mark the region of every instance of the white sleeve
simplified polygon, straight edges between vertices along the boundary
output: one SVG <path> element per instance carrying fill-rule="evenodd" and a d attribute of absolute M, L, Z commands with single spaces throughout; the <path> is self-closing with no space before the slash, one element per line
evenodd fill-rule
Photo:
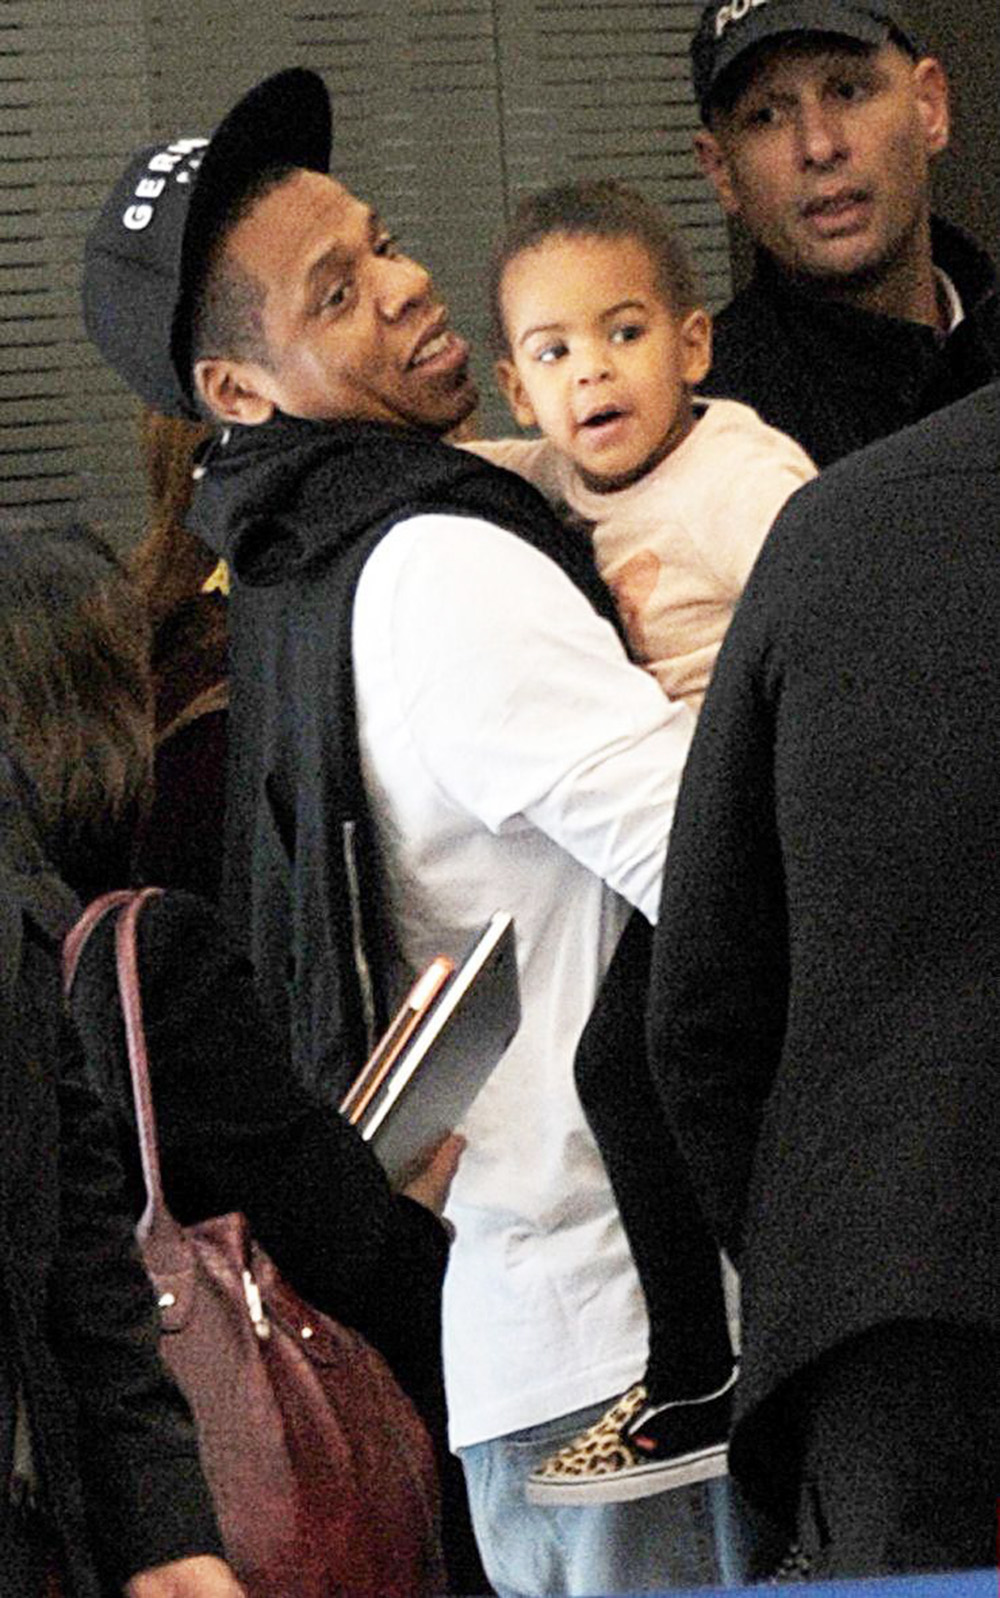
<path fill-rule="evenodd" d="M 361 702 L 365 662 L 378 658 L 378 678 L 395 701 L 413 756 L 448 802 L 475 816 L 492 833 L 527 823 L 538 828 L 654 920 L 669 829 L 694 720 L 686 705 L 668 701 L 648 674 L 630 664 L 612 627 L 596 615 L 586 598 L 555 564 L 516 536 L 485 521 L 429 514 L 403 522 L 385 537 L 364 566 L 354 610 L 354 656 Z"/>

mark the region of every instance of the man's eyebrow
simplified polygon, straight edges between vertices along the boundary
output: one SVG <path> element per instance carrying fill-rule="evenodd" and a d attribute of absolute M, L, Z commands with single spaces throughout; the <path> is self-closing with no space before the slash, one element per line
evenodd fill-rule
<path fill-rule="evenodd" d="M 333 272 L 348 266 L 353 258 L 354 252 L 348 247 L 338 242 L 329 246 L 311 263 L 306 275 L 306 285 L 308 291 L 314 289 Z"/>
<path fill-rule="evenodd" d="M 356 252 L 351 245 L 336 241 L 321 253 L 311 264 L 306 275 L 306 291 L 313 291 L 333 272 L 344 269 L 353 263 Z M 370 207 L 365 207 L 365 233 L 369 243 L 375 242 L 385 229 L 377 211 Z"/>

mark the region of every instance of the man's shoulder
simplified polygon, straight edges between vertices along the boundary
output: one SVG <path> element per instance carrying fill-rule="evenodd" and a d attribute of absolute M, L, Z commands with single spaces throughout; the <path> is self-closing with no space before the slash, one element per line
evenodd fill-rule
<path fill-rule="evenodd" d="M 772 289 L 765 274 L 759 268 L 752 279 L 714 316 L 712 366 L 700 389 L 705 396 L 738 400 L 756 409 L 768 422 L 794 434 L 787 417 L 795 418 L 807 395 L 811 381 L 800 346 L 803 329 L 796 301 Z M 810 325 L 810 340 L 817 336 L 815 325 Z"/>
<path fill-rule="evenodd" d="M 713 361 L 708 377 L 701 386 L 706 393 L 735 398 L 744 397 L 730 386 L 736 375 L 755 372 L 768 373 L 774 368 L 774 341 L 782 337 L 781 328 L 772 300 L 755 277 L 743 288 L 715 315 L 713 323 Z"/>
<path fill-rule="evenodd" d="M 814 378 L 786 318 L 780 313 L 773 297 L 756 277 L 719 312 L 714 322 L 712 367 L 698 389 L 706 398 L 738 401 L 752 408 L 767 424 L 796 439 L 810 455 L 818 454 L 818 438 L 822 430 L 815 414 Z"/>
<path fill-rule="evenodd" d="M 781 521 L 795 524 L 795 537 L 824 536 L 822 529 L 834 523 L 860 531 L 862 542 L 873 522 L 879 521 L 881 542 L 892 536 L 906 543 L 918 527 L 938 523 L 957 529 L 962 506 L 976 510 L 971 520 L 984 524 L 1000 512 L 1000 381 L 977 390 L 956 403 L 833 464 L 803 490 Z M 968 531 L 970 521 L 963 518 L 962 529 Z"/>

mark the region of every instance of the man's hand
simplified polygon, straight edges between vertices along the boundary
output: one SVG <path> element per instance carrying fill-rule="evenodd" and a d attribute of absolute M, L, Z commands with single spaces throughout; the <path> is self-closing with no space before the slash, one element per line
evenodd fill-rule
<path fill-rule="evenodd" d="M 408 1197 L 422 1204 L 440 1218 L 461 1156 L 466 1144 L 466 1138 L 455 1132 L 449 1134 L 437 1145 L 426 1153 L 418 1167 L 409 1175 L 402 1192 Z"/>
<path fill-rule="evenodd" d="M 228 1566 L 215 1556 L 199 1555 L 184 1558 L 140 1572 L 127 1583 L 124 1590 L 126 1598 L 245 1598 L 244 1589 L 236 1580 Z"/>

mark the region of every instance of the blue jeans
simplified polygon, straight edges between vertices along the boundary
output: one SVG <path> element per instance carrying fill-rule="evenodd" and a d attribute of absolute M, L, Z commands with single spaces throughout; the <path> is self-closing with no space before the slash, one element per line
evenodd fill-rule
<path fill-rule="evenodd" d="M 593 1598 L 722 1583 L 736 1586 L 744 1577 L 744 1557 L 739 1520 L 726 1478 L 627 1502 L 571 1507 L 534 1506 L 525 1499 L 525 1482 L 530 1471 L 552 1452 L 566 1444 L 603 1415 L 613 1397 L 574 1414 L 458 1450 L 466 1475 L 474 1529 L 485 1569 L 500 1598 Z"/>

